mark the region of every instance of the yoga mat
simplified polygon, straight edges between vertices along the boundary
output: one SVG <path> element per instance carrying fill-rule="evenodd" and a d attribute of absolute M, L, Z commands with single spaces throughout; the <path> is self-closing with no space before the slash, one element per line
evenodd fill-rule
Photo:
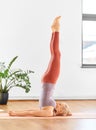
<path fill-rule="evenodd" d="M 72 116 L 61 116 L 47 117 L 34 117 L 28 116 L 24 117 L 16 116 L 9 116 L 9 114 L 7 113 L 0 113 L 0 119 L 96 119 L 96 113 L 72 113 Z"/>

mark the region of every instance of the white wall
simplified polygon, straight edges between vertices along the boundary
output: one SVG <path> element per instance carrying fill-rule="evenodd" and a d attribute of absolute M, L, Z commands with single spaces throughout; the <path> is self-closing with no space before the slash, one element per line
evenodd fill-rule
<path fill-rule="evenodd" d="M 10 99 L 34 99 L 39 97 L 41 85 L 41 77 L 47 66 L 50 57 L 49 44 L 51 35 L 51 31 L 50 26 L 55 16 L 60 15 L 62 16 L 61 21 L 60 45 L 62 57 L 61 60 L 61 72 L 60 77 L 58 81 L 54 95 L 55 98 L 65 99 L 69 99 L 96 98 L 96 69 L 81 69 L 81 41 L 82 43 L 81 36 L 81 0 L 47 0 L 49 1 L 41 0 L 6 0 L 2 0 L 0 3 L 0 61 L 5 61 L 8 63 L 14 56 L 19 55 L 17 62 L 15 62 L 13 67 L 27 69 L 32 69 L 36 73 L 31 75 L 31 80 L 32 86 L 31 91 L 27 94 L 21 89 L 12 89 L 10 92 Z"/>

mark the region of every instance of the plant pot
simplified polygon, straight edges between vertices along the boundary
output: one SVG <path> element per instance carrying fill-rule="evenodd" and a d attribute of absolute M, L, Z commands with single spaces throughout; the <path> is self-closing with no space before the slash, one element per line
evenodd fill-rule
<path fill-rule="evenodd" d="M 0 105 L 6 105 L 8 101 L 9 94 L 7 93 L 0 93 Z"/>

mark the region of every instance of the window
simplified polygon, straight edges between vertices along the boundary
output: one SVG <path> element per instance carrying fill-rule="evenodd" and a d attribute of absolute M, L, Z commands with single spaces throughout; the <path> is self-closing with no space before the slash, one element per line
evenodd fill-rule
<path fill-rule="evenodd" d="M 82 56 L 82 67 L 96 67 L 96 0 L 82 0 L 83 2 L 83 11 L 82 15 L 83 25 L 83 45 L 82 49 L 83 47 Z"/>

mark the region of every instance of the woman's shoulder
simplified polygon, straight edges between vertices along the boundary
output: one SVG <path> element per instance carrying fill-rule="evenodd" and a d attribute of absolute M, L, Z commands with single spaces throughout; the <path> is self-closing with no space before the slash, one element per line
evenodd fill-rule
<path fill-rule="evenodd" d="M 54 107 L 52 106 L 45 106 L 40 109 L 44 110 L 54 110 Z"/>

